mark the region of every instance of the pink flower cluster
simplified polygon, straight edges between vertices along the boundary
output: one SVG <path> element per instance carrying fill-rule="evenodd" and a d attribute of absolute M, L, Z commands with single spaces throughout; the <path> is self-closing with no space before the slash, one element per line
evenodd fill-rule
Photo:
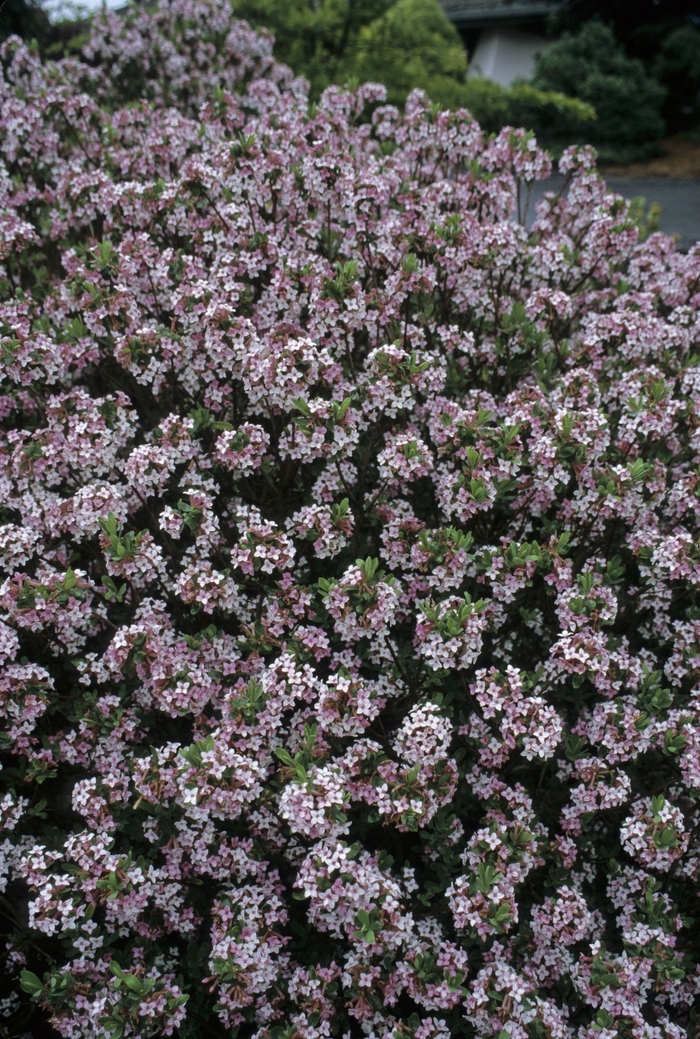
<path fill-rule="evenodd" d="M 697 930 L 700 853 L 700 248 L 681 254 L 666 235 L 643 237 L 626 202 L 606 189 L 588 149 L 570 149 L 559 163 L 565 185 L 538 203 L 530 229 L 520 222 L 531 187 L 552 165 L 530 134 L 511 128 L 488 140 L 467 112 L 440 112 L 417 90 L 400 113 L 377 85 L 329 90 L 311 106 L 306 84 L 272 59 L 272 41 L 233 17 L 228 0 L 163 0 L 159 8 L 97 15 L 81 57 L 45 62 L 14 37 L 0 47 L 0 950 L 11 994 L 0 1002 L 0 1033 L 122 1039 L 229 1037 L 256 1039 L 681 1039 L 692 1034 L 700 995 Z"/>

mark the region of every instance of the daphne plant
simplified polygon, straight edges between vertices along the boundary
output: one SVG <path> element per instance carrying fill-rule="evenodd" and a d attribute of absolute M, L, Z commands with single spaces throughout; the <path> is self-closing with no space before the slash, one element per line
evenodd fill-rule
<path fill-rule="evenodd" d="M 591 150 L 568 150 L 561 161 L 562 191 L 546 194 L 524 226 L 529 189 L 552 168 L 531 134 L 510 128 L 488 139 L 467 111 L 442 112 L 418 91 L 399 112 L 376 85 L 329 90 L 312 106 L 305 83 L 273 60 L 270 40 L 234 18 L 227 0 L 167 0 L 158 8 L 97 15 L 82 57 L 44 63 L 15 37 L 0 49 L 0 715 L 0 869 L 3 971 L 11 989 L 0 1005 L 6 1035 L 286 1039 L 448 1039 L 460 1035 L 499 1039 L 683 1039 L 693 1034 L 700 987 L 696 929 L 700 858 L 700 439 L 700 250 L 679 254 L 671 238 L 639 231 L 638 215 L 599 178 Z"/>

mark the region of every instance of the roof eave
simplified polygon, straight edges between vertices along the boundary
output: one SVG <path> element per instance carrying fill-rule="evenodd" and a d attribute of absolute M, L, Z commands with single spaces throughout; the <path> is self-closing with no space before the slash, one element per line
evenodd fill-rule
<path fill-rule="evenodd" d="M 523 0 L 504 5 L 481 1 L 477 3 L 469 0 L 440 0 L 444 12 L 457 27 L 483 27 L 506 22 L 515 23 L 545 17 L 558 9 L 561 5 L 560 0 Z"/>

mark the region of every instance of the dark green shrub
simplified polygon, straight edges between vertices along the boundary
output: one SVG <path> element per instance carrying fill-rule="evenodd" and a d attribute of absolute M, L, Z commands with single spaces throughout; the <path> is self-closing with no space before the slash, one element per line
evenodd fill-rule
<path fill-rule="evenodd" d="M 684 25 L 672 31 L 664 41 L 654 64 L 654 71 L 657 77 L 668 89 L 662 112 L 666 119 L 669 128 L 673 131 L 682 131 L 696 128 L 700 123 L 700 30 L 692 25 Z"/>
<path fill-rule="evenodd" d="M 47 40 L 50 32 L 50 22 L 47 14 L 35 0 L 6 0 L 0 6 L 0 43 L 12 35 L 17 35 L 28 41 L 34 39 L 41 45 Z"/>
<path fill-rule="evenodd" d="M 647 73 L 642 62 L 627 56 L 617 41 L 611 28 L 595 19 L 585 24 L 576 34 L 566 34 L 538 59 L 533 85 L 544 90 L 557 91 L 589 103 L 595 108 L 598 119 L 583 130 L 565 112 L 553 112 L 544 125 L 533 127 L 556 151 L 571 143 L 589 142 L 596 146 L 601 160 L 624 162 L 646 157 L 659 152 L 657 143 L 666 127 L 660 111 L 666 90 L 654 77 Z"/>

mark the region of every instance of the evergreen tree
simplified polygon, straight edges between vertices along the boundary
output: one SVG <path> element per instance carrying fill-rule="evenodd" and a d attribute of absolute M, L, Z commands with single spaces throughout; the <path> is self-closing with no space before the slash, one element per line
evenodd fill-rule
<path fill-rule="evenodd" d="M 47 14 L 35 0 L 5 0 L 0 9 L 0 42 L 12 35 L 17 35 L 28 41 L 34 39 L 40 46 L 44 46 L 49 40 L 51 25 Z"/>
<path fill-rule="evenodd" d="M 676 27 L 664 40 L 653 66 L 655 74 L 668 90 L 664 105 L 663 112 L 671 131 L 684 131 L 700 126 L 700 29 L 690 24 Z"/>
<path fill-rule="evenodd" d="M 435 0 L 397 0 L 386 12 L 360 31 L 357 52 L 349 58 L 348 69 L 360 80 L 382 81 L 387 87 L 389 103 L 402 104 L 412 88 L 419 87 L 425 90 L 432 100 L 450 107 L 465 105 L 464 83 L 467 69 L 467 54 L 457 31 L 444 14 Z"/>
<path fill-rule="evenodd" d="M 645 68 L 641 60 L 629 57 L 617 41 L 611 28 L 594 18 L 574 34 L 567 33 L 538 58 L 533 85 L 542 90 L 558 91 L 570 97 L 576 97 L 594 106 L 598 119 L 586 127 L 585 133 L 564 113 L 559 113 L 552 121 L 550 132 L 553 139 L 563 142 L 586 141 L 596 146 L 603 161 L 628 161 L 654 154 L 658 148 L 657 141 L 664 134 L 665 124 L 660 111 L 666 90 Z"/>
<path fill-rule="evenodd" d="M 276 39 L 275 56 L 309 80 L 312 96 L 319 96 L 323 89 L 346 74 L 350 63 L 348 57 L 356 50 L 360 31 L 386 12 L 394 0 L 237 0 L 234 7 L 236 16 L 245 19 L 256 28 L 266 28 L 272 32 Z M 431 0 L 437 9 L 438 0 Z"/>

